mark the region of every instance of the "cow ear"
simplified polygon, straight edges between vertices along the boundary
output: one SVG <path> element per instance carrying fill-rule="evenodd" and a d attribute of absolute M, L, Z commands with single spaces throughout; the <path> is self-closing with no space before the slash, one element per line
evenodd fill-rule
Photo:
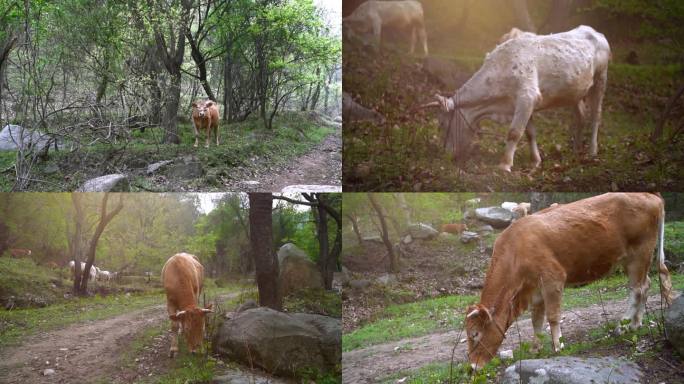
<path fill-rule="evenodd" d="M 187 311 L 179 311 L 175 314 L 173 314 L 169 315 L 170 319 L 174 321 L 176 321 L 181 320 L 184 316 L 186 312 Z"/>
<path fill-rule="evenodd" d="M 197 106 L 197 102 L 193 102 L 192 105 L 192 107 L 196 108 Z"/>
<path fill-rule="evenodd" d="M 213 101 L 209 101 L 206 103 L 206 107 L 210 107 L 214 105 L 214 102 Z"/>
<path fill-rule="evenodd" d="M 484 306 L 479 304 L 477 305 L 468 306 L 466 318 L 480 318 L 487 322 L 492 321 L 492 317 L 490 311 Z"/>

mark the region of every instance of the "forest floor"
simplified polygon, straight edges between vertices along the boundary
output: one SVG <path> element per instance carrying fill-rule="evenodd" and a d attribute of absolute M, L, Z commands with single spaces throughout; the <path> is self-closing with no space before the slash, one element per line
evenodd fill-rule
<path fill-rule="evenodd" d="M 367 280 L 371 283 L 364 288 L 347 288 L 343 293 L 343 381 L 359 383 L 383 382 L 422 383 L 469 382 L 474 379 L 467 370 L 466 344 L 462 327 L 465 307 L 477 301 L 491 253 L 491 246 L 497 235 L 497 230 L 480 244 L 462 244 L 455 235 L 401 245 L 400 270 L 389 284 L 381 283 L 382 277 L 387 274 L 388 262 L 384 245 L 371 241 L 344 249 L 341 263 L 349 269 L 351 281 Z M 663 339 L 660 327 L 659 296 L 655 293 L 649 298 L 647 309 L 651 314 L 640 330 L 617 337 L 612 331 L 627 308 L 626 277 L 618 273 L 583 287 L 567 288 L 564 293 L 561 325 L 566 348 L 562 354 L 577 356 L 621 356 L 636 362 L 648 378 L 648 383 L 675 382 L 682 367 L 672 347 Z M 499 350 L 514 350 L 517 360 L 525 350 L 525 358 L 543 358 L 552 356 L 548 335 L 545 341 L 545 350 L 536 355 L 529 352 L 529 343 L 532 338 L 532 329 L 527 312 L 507 330 L 507 337 Z M 486 371 L 486 382 L 493 382 L 513 360 L 498 361 Z M 684 290 L 684 275 L 672 273 L 673 285 L 679 291 Z M 457 380 L 451 380 L 450 365 L 453 350 L 454 356 L 454 376 Z M 657 290 L 657 283 L 653 283 L 652 294 Z"/>
<path fill-rule="evenodd" d="M 169 372 L 175 361 L 168 358 L 168 350 L 170 343 L 170 334 L 165 330 L 169 327 L 165 304 L 157 304 L 105 319 L 73 324 L 64 328 L 43 332 L 24 338 L 19 345 L 4 348 L 0 353 L 0 375 L 2 383 L 94 383 L 103 382 L 126 383 L 139 382 L 148 377 L 156 378 Z M 237 297 L 245 292 L 234 292 L 217 296 L 215 300 L 229 300 Z M 142 345 L 138 339 L 147 333 L 153 335 L 149 344 Z M 43 371 L 49 368 L 57 371 L 54 375 L 44 376 Z"/>
<path fill-rule="evenodd" d="M 230 190 L 251 191 L 272 191 L 277 192 L 288 186 L 295 185 L 316 185 L 337 186 L 341 192 L 342 168 L 342 131 L 341 126 L 326 137 L 321 143 L 317 145 L 309 152 L 296 158 L 281 166 L 270 170 L 266 173 L 260 175 L 255 179 L 248 180 L 247 176 L 244 182 L 241 177 L 234 177 L 235 183 L 228 186 Z"/>
<path fill-rule="evenodd" d="M 519 142 L 511 174 L 496 168 L 503 154 L 508 125 L 484 121 L 475 138 L 471 158 L 458 168 L 443 146 L 442 133 L 435 110 L 414 110 L 417 106 L 432 101 L 434 93 L 451 94 L 481 66 L 485 53 L 432 49 L 428 59 L 411 56 L 391 47 L 379 53 L 345 40 L 343 87 L 357 102 L 383 115 L 387 121 L 381 124 L 370 122 L 344 122 L 345 159 L 343 167 L 343 182 L 348 191 L 550 191 L 681 190 L 684 186 L 681 171 L 684 161 L 684 135 L 676 128 L 684 116 L 684 107 L 677 105 L 672 114 L 672 126 L 668 124 L 663 139 L 656 143 L 651 142 L 650 136 L 671 95 L 675 93 L 682 81 L 681 67 L 675 64 L 651 64 L 633 65 L 615 60 L 610 64 L 598 142 L 598 156 L 592 159 L 587 153 L 590 128 L 583 130 L 584 150 L 577 155 L 569 144 L 574 122 L 570 109 L 554 109 L 536 112 L 534 118 L 542 161 L 541 169 L 531 167 L 529 146 L 525 139 Z M 459 46 L 457 42 L 441 46 Z"/>
<path fill-rule="evenodd" d="M 207 191 L 245 190 L 278 192 L 285 186 L 292 184 L 328 184 L 341 185 L 341 124 L 317 112 L 285 112 L 277 116 L 272 130 L 265 130 L 260 120 L 252 118 L 242 122 L 220 125 L 221 144 L 195 148 L 191 123 L 179 121 L 180 144 L 162 144 L 163 132 L 156 126 L 143 131 L 133 130 L 122 133 L 123 137 L 106 144 L 100 143 L 71 150 L 67 147 L 57 152 L 52 151 L 46 158 L 39 159 L 32 169 L 31 181 L 27 189 L 35 191 L 65 191 L 77 189 L 89 179 L 110 174 L 125 174 L 128 178 L 131 191 L 163 192 L 168 191 Z M 14 185 L 16 153 L 12 151 L 0 152 L 0 190 L 9 190 Z"/>

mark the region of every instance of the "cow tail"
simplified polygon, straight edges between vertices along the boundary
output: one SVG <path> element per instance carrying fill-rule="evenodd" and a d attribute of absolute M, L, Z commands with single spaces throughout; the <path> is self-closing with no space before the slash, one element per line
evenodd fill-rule
<path fill-rule="evenodd" d="M 665 302 L 667 306 L 670 306 L 672 302 L 672 285 L 669 272 L 665 264 L 664 241 L 664 230 L 665 214 L 664 203 L 659 220 L 658 258 L 659 266 L 659 279 L 661 296 Z"/>

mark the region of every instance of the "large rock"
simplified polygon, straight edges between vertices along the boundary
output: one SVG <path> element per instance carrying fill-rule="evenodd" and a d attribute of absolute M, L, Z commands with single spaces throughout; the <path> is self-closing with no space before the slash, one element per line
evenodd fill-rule
<path fill-rule="evenodd" d="M 26 149 L 32 146 L 39 150 L 50 144 L 50 136 L 24 128 L 18 125 L 6 125 L 0 132 L 0 150 L 16 150 L 20 148 Z"/>
<path fill-rule="evenodd" d="M 279 282 L 282 295 L 285 296 L 298 289 L 307 288 L 318 288 L 322 289 L 324 286 L 322 276 L 316 265 L 309 259 L 305 252 L 291 243 L 286 243 L 278 251 L 279 273 Z"/>
<path fill-rule="evenodd" d="M 481 237 L 478 233 L 469 231 L 463 231 L 460 237 L 460 241 L 465 244 L 466 244 L 472 241 L 477 240 Z"/>
<path fill-rule="evenodd" d="M 641 383 L 643 374 L 636 364 L 625 359 L 609 357 L 595 358 L 560 357 L 549 359 L 524 360 L 515 363 L 507 368 L 502 379 L 502 384 L 534 383 L 557 384 L 592 384 L 597 383 L 626 384 Z"/>
<path fill-rule="evenodd" d="M 422 223 L 414 224 L 409 225 L 408 230 L 409 234 L 415 239 L 431 239 L 437 237 L 439 234 L 439 232 L 430 226 L 426 224 Z"/>
<path fill-rule="evenodd" d="M 491 225 L 496 228 L 504 228 L 508 226 L 512 221 L 514 217 L 513 213 L 505 208 L 497 207 L 488 207 L 484 208 L 479 208 L 475 209 L 475 218 L 483 222 Z"/>
<path fill-rule="evenodd" d="M 684 354 L 684 295 L 680 295 L 665 312 L 664 323 L 668 339 L 682 357 Z"/>
<path fill-rule="evenodd" d="M 200 162 L 190 158 L 183 158 L 183 161 L 173 163 L 173 164 L 168 166 L 167 172 L 166 172 L 169 177 L 176 179 L 195 179 L 200 177 L 204 174 L 204 170 L 202 165 Z"/>
<path fill-rule="evenodd" d="M 85 182 L 78 190 L 80 192 L 128 192 L 130 189 L 129 182 L 127 176 L 123 174 L 111 174 L 91 179 Z"/>
<path fill-rule="evenodd" d="M 254 365 L 279 375 L 294 376 L 301 372 L 315 370 L 321 373 L 335 372 L 341 364 L 341 325 L 339 319 L 319 315 L 303 314 L 287 314 L 263 307 L 240 312 L 236 317 L 224 321 L 214 339 L 213 344 L 215 351 L 231 360 Z"/>

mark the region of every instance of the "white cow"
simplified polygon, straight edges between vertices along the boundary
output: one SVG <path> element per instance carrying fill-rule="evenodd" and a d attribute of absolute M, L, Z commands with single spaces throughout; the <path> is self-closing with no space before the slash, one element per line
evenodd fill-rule
<path fill-rule="evenodd" d="M 91 281 L 95 281 L 97 280 L 98 272 L 98 268 L 93 265 L 91 265 L 89 276 Z M 73 277 L 75 266 L 75 264 L 73 260 L 71 260 L 68 265 L 71 273 L 72 278 Z M 82 262 L 81 263 L 81 271 L 85 271 L 86 263 Z"/>
<path fill-rule="evenodd" d="M 592 157 L 597 154 L 597 137 L 601 114 L 601 106 L 606 86 L 608 65 L 611 55 L 610 47 L 604 35 L 587 26 L 580 26 L 570 31 L 552 35 L 537 35 L 526 33 L 503 42 L 487 55 L 481 68 L 451 97 L 436 96 L 437 100 L 422 107 L 439 106 L 443 112 L 439 122 L 447 130 L 447 145 L 457 161 L 466 159 L 475 133 L 482 119 L 512 121 L 507 135 L 505 153 L 499 167 L 510 173 L 517 144 L 524 131 L 530 144 L 533 166 L 537 167 L 542 163 L 537 145 L 535 128 L 531 121 L 532 113 L 540 110 L 569 106 L 573 107 L 577 121 L 575 129 L 575 149 L 579 151 L 579 141 L 583 119 L 583 101 L 589 107 L 592 130 L 592 137 L 589 152 Z"/>
<path fill-rule="evenodd" d="M 112 277 L 112 273 L 108 271 L 104 270 L 99 270 L 98 268 L 97 277 L 98 279 L 104 281 L 110 281 Z"/>
<path fill-rule="evenodd" d="M 353 37 L 358 36 L 365 41 L 368 35 L 372 33 L 372 40 L 379 48 L 381 41 L 382 29 L 388 27 L 398 29 L 411 31 L 411 55 L 415 52 L 416 39 L 422 44 L 424 54 L 428 55 L 427 38 L 424 25 L 423 10 L 421 3 L 413 0 L 393 1 L 378 1 L 373 0 L 362 3 L 351 15 L 343 19 L 344 29 L 344 34 L 348 37 Z"/>

